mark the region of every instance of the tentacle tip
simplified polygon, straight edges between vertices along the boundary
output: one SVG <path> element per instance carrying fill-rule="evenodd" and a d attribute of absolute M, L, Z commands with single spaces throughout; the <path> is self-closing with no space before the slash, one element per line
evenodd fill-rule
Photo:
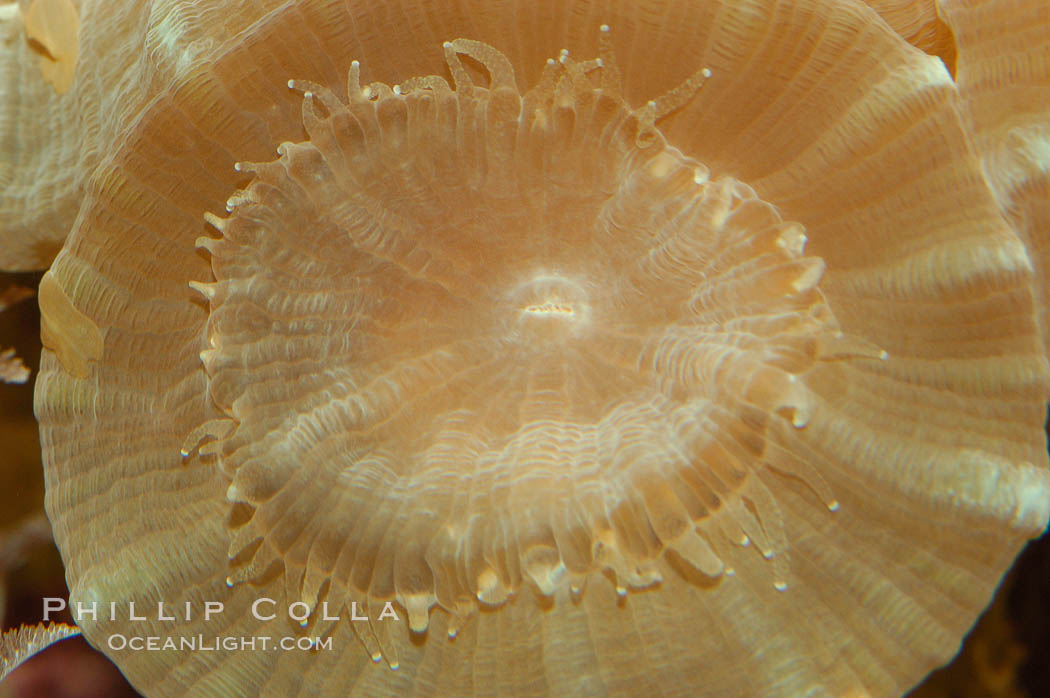
<path fill-rule="evenodd" d="M 704 68 L 701 73 L 704 78 L 709 78 L 711 77 L 713 73 L 712 73 L 711 69 L 707 68 Z"/>
<path fill-rule="evenodd" d="M 226 228 L 226 219 L 220 217 L 210 212 L 204 212 L 203 217 L 204 221 L 219 232 L 225 232 Z M 205 245 L 205 246 L 214 241 L 210 238 L 198 238 L 196 242 L 197 246 Z"/>
<path fill-rule="evenodd" d="M 773 586 L 777 591 L 782 592 L 786 591 L 788 588 L 788 584 L 781 580 L 775 581 Z"/>
<path fill-rule="evenodd" d="M 215 284 L 211 283 L 195 281 L 189 281 L 188 286 L 195 291 L 208 300 L 214 299 L 216 295 L 216 291 Z"/>
<path fill-rule="evenodd" d="M 210 237 L 202 236 L 195 241 L 195 249 L 204 249 L 213 255 L 215 251 L 215 245 L 219 240 Z M 217 228 L 221 231 L 223 229 Z"/>

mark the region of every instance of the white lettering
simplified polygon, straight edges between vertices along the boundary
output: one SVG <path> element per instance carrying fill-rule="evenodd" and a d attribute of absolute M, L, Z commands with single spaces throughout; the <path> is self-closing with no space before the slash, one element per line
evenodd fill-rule
<path fill-rule="evenodd" d="M 209 601 L 205 602 L 204 615 L 204 620 L 209 621 L 214 613 L 215 614 L 222 613 L 224 609 L 224 604 L 221 602 Z"/>
<path fill-rule="evenodd" d="M 90 615 L 92 620 L 97 620 L 97 613 L 96 602 L 91 602 L 90 607 L 85 607 L 85 605 L 78 601 L 77 604 L 77 611 L 76 618 L 79 623 L 81 623 L 84 617 Z"/>
<path fill-rule="evenodd" d="M 158 621 L 174 621 L 177 619 L 173 616 L 166 616 L 164 612 L 164 605 L 163 601 L 158 601 Z"/>
<path fill-rule="evenodd" d="M 43 621 L 47 622 L 51 620 L 50 615 L 53 612 L 60 612 L 66 609 L 67 605 L 64 599 L 56 597 L 44 597 Z"/>
<path fill-rule="evenodd" d="M 379 617 L 379 620 L 383 620 L 387 618 L 392 618 L 395 620 L 400 620 L 393 606 L 392 602 L 388 601 L 384 603 L 384 608 Z"/>
<path fill-rule="evenodd" d="M 264 597 L 255 600 L 252 604 L 251 609 L 252 616 L 256 619 L 261 621 L 272 620 L 276 617 L 276 613 L 271 613 L 270 615 L 266 616 L 261 615 L 259 611 L 259 607 L 262 603 L 266 602 L 272 605 L 276 605 L 275 601 L 269 598 Z"/>
<path fill-rule="evenodd" d="M 302 624 L 306 624 L 310 611 L 309 606 L 305 602 L 299 601 L 289 605 L 288 612 L 289 617 L 300 622 Z M 297 615 L 293 609 L 299 608 L 297 607 L 302 607 L 302 612 Z"/>

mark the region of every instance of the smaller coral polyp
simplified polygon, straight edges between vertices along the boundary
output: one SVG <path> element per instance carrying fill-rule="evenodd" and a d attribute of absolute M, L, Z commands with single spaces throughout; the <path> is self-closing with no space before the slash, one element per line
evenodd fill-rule
<path fill-rule="evenodd" d="M 276 161 L 238 165 L 255 178 L 229 199 L 229 218 L 207 217 L 222 236 L 198 241 L 211 253 L 214 281 L 194 284 L 211 305 L 202 355 L 211 399 L 225 417 L 205 423 L 187 439 L 186 454 L 203 439 L 202 456 L 215 455 L 230 479 L 229 500 L 252 511 L 231 530 L 231 584 L 283 573 L 289 596 L 309 603 L 395 600 L 406 610 L 412 630 L 425 631 L 434 604 L 460 617 L 504 601 L 528 582 L 543 595 L 581 588 L 591 572 L 611 572 L 621 593 L 655 584 L 668 569 L 659 562 L 668 549 L 710 578 L 721 576 L 750 541 L 773 563 L 768 584 L 787 585 L 786 540 L 774 494 L 760 477 L 769 430 L 804 428 L 811 405 L 802 376 L 817 362 L 833 357 L 838 328 L 818 289 L 823 260 L 805 255 L 802 226 L 782 219 L 746 185 L 727 176 L 710 179 L 707 168 L 665 142 L 656 122 L 691 98 L 709 72 L 701 70 L 683 86 L 635 110 L 620 95 L 606 29 L 599 61 L 550 60 L 540 83 L 521 95 L 509 62 L 491 46 L 461 39 L 445 44 L 455 88 L 436 75 L 362 87 L 355 62 L 345 103 L 323 87 L 298 80 L 308 141 L 282 144 Z M 488 70 L 488 86 L 473 84 L 459 55 L 469 55 Z M 831 494 L 817 473 L 800 468 L 799 476 L 833 509 Z"/>

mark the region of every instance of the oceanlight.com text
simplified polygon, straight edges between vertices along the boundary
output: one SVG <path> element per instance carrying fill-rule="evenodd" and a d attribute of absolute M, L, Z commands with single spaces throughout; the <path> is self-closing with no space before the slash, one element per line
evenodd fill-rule
<path fill-rule="evenodd" d="M 218 651 L 281 651 L 285 652 L 302 651 L 330 651 L 333 647 L 332 637 L 286 636 L 282 637 L 260 636 L 239 637 L 235 636 L 129 636 L 121 634 L 111 634 L 107 640 L 108 648 L 115 651 L 159 651 L 172 650 L 201 652 Z"/>

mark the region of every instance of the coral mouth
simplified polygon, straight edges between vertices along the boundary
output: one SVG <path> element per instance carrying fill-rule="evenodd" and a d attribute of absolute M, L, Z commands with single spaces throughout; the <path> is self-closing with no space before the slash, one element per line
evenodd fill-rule
<path fill-rule="evenodd" d="M 183 451 L 215 455 L 230 479 L 229 500 L 253 512 L 232 531 L 230 584 L 283 573 L 288 595 L 306 603 L 396 600 L 407 612 L 411 629 L 422 633 L 436 604 L 463 620 L 481 604 L 500 605 L 527 583 L 543 595 L 581 588 L 592 571 L 611 573 L 621 593 L 660 581 L 662 555 L 670 550 L 709 578 L 725 575 L 748 542 L 772 560 L 770 583 L 786 588 L 785 537 L 774 495 L 760 478 L 770 430 L 804 429 L 812 405 L 803 377 L 841 334 L 818 289 L 824 262 L 804 253 L 804 233 L 737 179 L 710 177 L 705 167 L 668 144 L 656 126 L 659 118 L 691 98 L 709 72 L 700 71 L 680 88 L 635 110 L 621 98 L 605 28 L 600 59 L 578 63 L 566 55 L 549 62 L 541 83 L 521 95 L 508 61 L 489 45 L 461 39 L 445 45 L 455 89 L 436 75 L 362 87 L 354 64 L 345 103 L 323 88 L 298 80 L 308 141 L 282 144 L 274 162 L 238 164 L 254 179 L 230 198 L 228 218 L 207 217 L 222 236 L 198 241 L 212 255 L 213 281 L 193 284 L 210 303 L 203 356 L 211 400 L 226 415 L 190 433 Z M 832 510 L 837 506 L 819 475 L 801 464 L 797 472 Z M 488 86 L 473 84 L 459 56 L 479 61 L 489 73 Z"/>

